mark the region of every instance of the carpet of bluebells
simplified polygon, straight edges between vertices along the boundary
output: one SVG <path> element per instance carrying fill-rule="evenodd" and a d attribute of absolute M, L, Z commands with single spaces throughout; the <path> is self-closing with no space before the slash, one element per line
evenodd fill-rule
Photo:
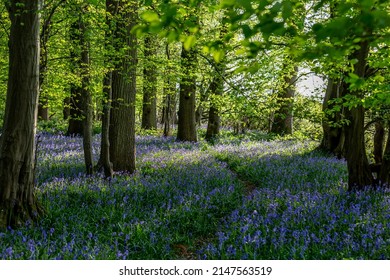
<path fill-rule="evenodd" d="M 48 213 L 36 224 L 0 232 L 0 259 L 390 259 L 390 196 L 384 191 L 346 192 L 346 162 L 325 155 L 315 149 L 318 143 L 292 140 L 266 141 L 239 140 L 226 138 L 211 144 L 201 141 L 195 144 L 177 142 L 171 137 L 166 138 L 151 136 L 137 137 L 137 172 L 133 174 L 118 174 L 111 180 L 104 179 L 101 175 L 84 176 L 82 139 L 41 133 L 39 141 L 37 177 L 37 195 Z M 99 140 L 96 136 L 94 148 L 95 162 L 99 153 Z"/>

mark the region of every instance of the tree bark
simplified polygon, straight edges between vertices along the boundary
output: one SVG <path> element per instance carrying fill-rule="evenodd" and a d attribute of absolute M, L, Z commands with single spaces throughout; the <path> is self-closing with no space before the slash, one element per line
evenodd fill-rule
<path fill-rule="evenodd" d="M 49 117 L 48 106 L 48 101 L 42 89 L 43 84 L 44 82 L 47 69 L 48 56 L 47 49 L 47 44 L 49 36 L 50 28 L 50 19 L 45 19 L 42 26 L 42 30 L 40 36 L 40 44 L 41 50 L 40 48 L 39 81 L 39 88 L 40 92 L 39 94 L 38 115 L 38 119 L 45 121 L 47 121 Z"/>
<path fill-rule="evenodd" d="M 224 87 L 224 78 L 226 67 L 226 62 L 224 58 L 221 62 L 216 62 L 214 66 L 215 70 L 215 73 L 212 80 L 211 84 L 209 88 L 210 94 L 210 105 L 208 117 L 208 121 L 205 139 L 208 141 L 210 141 L 219 135 L 220 125 L 220 119 L 218 99 L 223 95 Z M 220 31 L 219 37 L 222 41 L 228 30 L 227 26 L 224 22 Z"/>
<path fill-rule="evenodd" d="M 375 121 L 374 145 L 374 151 L 373 151 L 375 163 L 376 164 L 378 165 L 382 163 L 383 159 L 383 153 L 384 139 L 385 131 L 384 127 L 383 122 L 382 120 Z"/>
<path fill-rule="evenodd" d="M 144 79 L 143 84 L 143 99 L 142 122 L 141 127 L 144 129 L 157 129 L 157 112 L 156 108 L 157 104 L 157 93 L 156 95 L 157 87 L 157 75 L 156 66 L 154 62 L 157 54 L 156 42 L 156 38 L 152 37 L 154 35 L 147 35 L 144 40 L 144 52 L 145 56 L 143 74 Z"/>
<path fill-rule="evenodd" d="M 346 118 L 351 122 L 345 128 L 346 160 L 347 160 L 348 176 L 348 190 L 350 191 L 361 190 L 373 184 L 373 175 L 372 175 L 366 153 L 364 134 L 364 115 L 365 111 L 363 106 L 360 104 L 351 108 L 345 108 L 345 112 Z M 352 54 L 351 58 L 358 60 L 354 67 L 355 69 L 354 73 L 360 78 L 364 78 L 369 50 L 369 44 L 367 40 L 362 40 L 359 44 L 359 49 Z M 352 91 L 349 86 L 348 93 L 361 99 L 364 93 L 359 90 Z"/>
<path fill-rule="evenodd" d="M 65 97 L 63 101 L 63 118 L 64 120 L 68 120 L 70 117 L 70 97 Z"/>
<path fill-rule="evenodd" d="M 104 95 L 103 104 L 102 129 L 101 142 L 100 163 L 103 168 L 104 172 L 106 178 L 113 178 L 113 167 L 110 158 L 110 146 L 109 135 L 110 117 L 112 93 L 111 88 L 112 72 L 110 71 L 105 74 L 103 84 L 103 91 Z"/>
<path fill-rule="evenodd" d="M 164 93 L 164 98 L 162 114 L 162 123 L 164 128 L 163 133 L 163 137 L 172 136 L 172 127 L 174 120 L 174 115 L 176 115 L 175 100 L 176 102 L 176 83 L 172 76 L 173 72 L 171 65 L 171 59 L 172 59 L 169 48 L 169 44 L 166 44 L 166 57 L 168 61 L 167 66 L 165 70 Z"/>
<path fill-rule="evenodd" d="M 110 118 L 109 138 L 110 144 L 110 158 L 113 164 L 114 171 L 123 171 L 131 173 L 135 172 L 135 107 L 136 85 L 137 44 L 136 36 L 130 32 L 135 24 L 137 16 L 137 8 L 134 3 L 125 1 L 116 0 L 111 2 L 111 7 L 115 9 L 113 15 L 116 22 L 116 29 L 113 34 L 117 53 L 121 53 L 120 57 L 115 58 L 120 62 L 114 64 L 115 69 L 112 74 L 112 106 Z"/>
<path fill-rule="evenodd" d="M 208 88 L 204 89 L 203 87 L 200 87 L 199 92 L 199 100 L 198 105 L 195 112 L 195 121 L 197 126 L 200 127 L 202 124 L 202 120 L 204 117 L 204 103 L 207 101 L 208 97 L 208 93 L 209 89 Z"/>
<path fill-rule="evenodd" d="M 86 167 L 86 171 L 87 175 L 93 175 L 93 165 L 92 142 L 92 98 L 90 90 L 90 65 L 89 50 L 90 48 L 89 43 L 86 37 L 87 31 L 87 27 L 84 21 L 83 16 L 85 7 L 84 6 L 80 12 L 79 19 L 79 26 L 81 54 L 81 89 L 82 107 L 82 111 L 83 119 L 82 117 L 83 137 L 83 144 L 84 158 Z"/>
<path fill-rule="evenodd" d="M 213 139 L 219 135 L 220 125 L 220 120 L 218 100 L 223 94 L 223 90 L 224 82 L 223 78 L 225 66 L 223 62 L 216 64 L 216 70 L 212 81 L 209 89 L 210 93 L 210 104 L 207 129 L 205 138 L 208 142 Z"/>
<path fill-rule="evenodd" d="M 81 136 L 83 133 L 83 129 L 82 96 L 82 88 L 77 80 L 71 82 L 69 110 L 70 116 L 68 122 L 68 126 L 67 135 L 72 136 Z M 72 44 L 70 53 L 71 59 L 71 66 L 73 73 L 75 77 L 79 77 L 79 72 L 81 67 L 81 56 L 79 32 L 79 23 L 76 19 L 71 25 L 70 30 L 70 37 Z"/>
<path fill-rule="evenodd" d="M 387 138 L 387 140 L 384 153 L 383 156 L 380 170 L 379 175 L 379 180 L 380 184 L 385 186 L 388 187 L 389 187 L 390 181 L 390 126 L 389 126 Z"/>
<path fill-rule="evenodd" d="M 39 120 L 46 121 L 50 120 L 49 119 L 49 114 L 48 101 L 44 95 L 45 94 L 41 94 L 44 96 L 41 98 L 40 98 L 38 106 L 38 116 Z"/>
<path fill-rule="evenodd" d="M 101 123 L 102 123 L 101 145 L 100 156 L 97 166 L 98 171 L 102 167 L 106 178 L 113 178 L 113 166 L 110 159 L 110 143 L 109 138 L 110 116 L 111 111 L 112 89 L 112 71 L 108 69 L 108 72 L 104 74 L 103 85 L 103 99 L 102 103 L 103 107 L 103 111 Z M 106 24 L 108 27 L 112 25 L 110 13 L 114 14 L 116 11 L 111 11 L 112 7 L 110 1 L 106 1 L 106 10 L 107 14 L 106 19 Z M 106 50 L 113 41 L 111 35 L 111 33 L 108 29 L 105 34 L 105 44 Z M 105 59 L 108 65 L 110 59 L 110 54 L 107 53 Z"/>
<path fill-rule="evenodd" d="M 272 132 L 277 134 L 284 135 L 293 133 L 293 99 L 295 95 L 295 85 L 297 78 L 298 67 L 294 67 L 292 70 L 285 74 L 283 78 L 284 82 L 283 90 L 279 93 L 278 100 L 280 107 L 274 115 L 274 118 L 272 126 Z"/>
<path fill-rule="evenodd" d="M 30 220 L 36 220 L 43 211 L 34 195 L 35 152 L 36 147 L 35 142 L 39 85 L 39 56 L 40 51 L 39 40 L 39 0 L 12 0 L 7 3 L 11 24 L 9 43 L 9 71 L 6 107 L 2 134 L 0 140 L 0 228 L 4 229 L 8 226 L 19 226 Z"/>
<path fill-rule="evenodd" d="M 327 110 L 332 109 L 334 105 L 329 102 L 344 95 L 348 85 L 343 81 L 337 81 L 331 78 L 329 78 L 322 109 L 326 116 L 322 123 L 323 132 L 323 136 L 322 141 L 320 147 L 324 150 L 329 152 L 335 155 L 339 158 L 344 157 L 344 133 L 343 128 L 338 125 L 332 125 L 339 123 L 341 119 L 342 112 L 338 112 L 332 117 L 326 114 Z"/>
<path fill-rule="evenodd" d="M 172 92 L 170 89 L 170 83 L 168 80 L 165 87 L 164 88 L 164 102 L 162 114 L 163 118 L 163 137 L 167 137 L 172 135 L 172 112 L 176 112 L 173 109 L 172 98 L 173 100 Z"/>
<path fill-rule="evenodd" d="M 178 124 L 177 141 L 188 141 L 195 142 L 197 141 L 196 122 L 195 118 L 196 102 L 195 96 L 196 92 L 196 77 L 195 77 L 197 57 L 195 49 L 186 50 L 182 45 L 181 60 L 181 68 L 183 73 L 180 84 L 180 88 L 178 120 Z"/>

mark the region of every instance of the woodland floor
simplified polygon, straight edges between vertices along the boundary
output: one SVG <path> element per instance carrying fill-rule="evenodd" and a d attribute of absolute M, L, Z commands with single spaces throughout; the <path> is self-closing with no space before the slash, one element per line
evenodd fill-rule
<path fill-rule="evenodd" d="M 23 227 L 0 233 L 0 259 L 390 259 L 390 201 L 388 193 L 381 191 L 367 191 L 349 194 L 346 190 L 346 163 L 315 150 L 319 143 L 311 141 L 283 140 L 267 140 L 251 137 L 224 136 L 212 145 L 204 141 L 195 144 L 175 142 L 174 137 L 137 136 L 137 171 L 134 175 L 118 174 L 111 180 L 106 180 L 99 174 L 88 177 L 84 175 L 83 155 L 80 138 L 72 138 L 61 135 L 42 134 L 39 142 L 37 178 L 37 195 L 48 213 L 35 225 L 27 224 Z M 95 162 L 98 156 L 99 139 L 96 135 L 94 148 Z"/>

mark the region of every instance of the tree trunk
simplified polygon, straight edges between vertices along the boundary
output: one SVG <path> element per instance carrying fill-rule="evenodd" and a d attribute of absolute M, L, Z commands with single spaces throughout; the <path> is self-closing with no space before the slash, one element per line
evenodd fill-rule
<path fill-rule="evenodd" d="M 40 52 L 39 75 L 39 94 L 38 115 L 38 119 L 46 121 L 48 120 L 48 101 L 42 90 L 42 87 L 44 82 L 47 69 L 48 54 L 47 53 L 47 44 L 49 36 L 50 24 L 50 19 L 48 19 L 43 22 L 42 29 L 40 36 L 40 48 L 41 46 Z"/>
<path fill-rule="evenodd" d="M 103 94 L 104 92 L 103 101 L 103 107 L 102 126 L 101 145 L 100 158 L 99 162 L 103 168 L 104 172 L 106 178 L 113 178 L 113 167 L 110 158 L 110 144 L 109 137 L 110 115 L 110 111 L 112 95 L 111 87 L 112 73 L 111 71 L 106 73 L 104 77 L 103 86 Z"/>
<path fill-rule="evenodd" d="M 115 59 L 120 62 L 115 64 L 115 68 L 112 74 L 112 106 L 110 118 L 109 138 L 110 146 L 110 158 L 113 164 L 114 171 L 124 171 L 132 173 L 135 171 L 135 107 L 136 85 L 137 44 L 136 36 L 130 32 L 135 24 L 137 16 L 137 9 L 134 3 L 128 3 L 124 1 L 115 0 L 117 1 L 110 1 L 112 8 L 117 7 L 116 14 L 112 13 L 116 22 L 116 29 L 113 35 L 116 42 L 115 48 L 121 55 Z"/>
<path fill-rule="evenodd" d="M 220 125 L 220 118 L 219 109 L 220 105 L 218 103 L 219 98 L 223 95 L 224 87 L 224 79 L 226 67 L 226 62 L 227 61 L 223 60 L 215 63 L 215 73 L 212 80 L 211 84 L 209 88 L 210 94 L 210 105 L 208 117 L 208 121 L 206 134 L 205 138 L 208 142 L 213 139 L 219 135 Z M 228 26 L 223 22 L 220 32 L 219 37 L 222 41 L 228 30 Z"/>
<path fill-rule="evenodd" d="M 80 63 L 81 71 L 81 87 L 82 109 L 83 116 L 82 120 L 83 132 L 83 146 L 84 156 L 86 168 L 86 172 L 89 176 L 93 174 L 93 165 L 92 142 L 92 98 L 90 90 L 90 66 L 89 49 L 90 47 L 86 37 L 87 32 L 87 28 L 83 18 L 83 14 L 87 13 L 84 9 L 87 7 L 83 7 L 80 13 L 79 18 L 79 26 L 81 54 L 81 65 Z"/>
<path fill-rule="evenodd" d="M 63 104 L 63 118 L 64 120 L 68 120 L 70 117 L 70 97 L 66 97 L 65 99 L 64 97 Z"/>
<path fill-rule="evenodd" d="M 320 147 L 324 150 L 329 152 L 335 155 L 339 158 L 344 157 L 344 133 L 343 128 L 339 126 L 331 125 L 331 123 L 336 123 L 340 122 L 342 112 L 336 112 L 333 118 L 329 115 L 326 115 L 327 109 L 332 109 L 334 105 L 329 102 L 344 95 L 348 85 L 342 81 L 336 81 L 331 78 L 329 78 L 322 109 L 325 114 L 326 116 L 322 122 L 323 132 L 323 136 L 322 141 Z"/>
<path fill-rule="evenodd" d="M 219 135 L 220 124 L 220 120 L 218 100 L 222 96 L 223 92 L 224 80 L 223 81 L 224 70 L 225 66 L 219 63 L 216 66 L 217 71 L 215 73 L 209 89 L 210 91 L 210 105 L 209 112 L 207 129 L 205 138 L 208 142 L 213 139 Z"/>
<path fill-rule="evenodd" d="M 73 84 L 72 86 L 71 84 L 71 94 L 69 106 L 69 110 L 68 127 L 66 135 L 71 136 L 82 136 L 83 132 L 82 117 L 82 101 L 81 92 L 79 87 Z"/>
<path fill-rule="evenodd" d="M 112 91 L 112 71 L 110 70 L 104 75 L 103 84 L 103 102 L 102 100 L 103 107 L 102 122 L 101 145 L 100 156 L 97 169 L 103 168 L 105 177 L 108 178 L 113 178 L 113 167 L 110 158 L 110 143 L 109 138 L 110 116 L 111 109 Z M 106 20 L 106 25 L 111 27 L 111 16 L 108 14 L 111 12 L 110 1 L 106 1 L 106 9 L 107 13 Z M 106 31 L 105 36 L 105 44 L 106 50 L 110 43 L 111 45 L 113 41 L 109 31 Z M 106 60 L 108 64 L 110 58 L 110 54 L 106 54 Z"/>
<path fill-rule="evenodd" d="M 364 137 L 364 107 L 360 104 L 355 107 L 350 108 L 345 108 L 345 112 L 346 118 L 351 122 L 345 128 L 346 160 L 347 160 L 348 176 L 348 190 L 351 191 L 364 189 L 364 188 L 373 184 L 373 176 L 370 169 L 366 153 Z M 358 60 L 354 67 L 355 69 L 354 73 L 361 78 L 365 78 L 365 73 L 369 48 L 369 42 L 363 39 L 360 43 L 360 48 L 353 53 L 351 58 Z M 360 99 L 364 96 L 361 90 L 355 90 L 353 91 L 348 88 L 348 93 Z"/>
<path fill-rule="evenodd" d="M 295 85 L 297 78 L 298 67 L 295 67 L 283 77 L 284 82 L 283 89 L 279 94 L 278 99 L 279 105 L 280 103 L 280 108 L 275 112 L 272 127 L 272 132 L 277 134 L 284 135 L 293 133 L 293 99 L 295 95 Z"/>
<path fill-rule="evenodd" d="M 162 117 L 162 123 L 164 128 L 163 135 L 166 137 L 172 135 L 172 127 L 174 120 L 174 115 L 176 115 L 175 100 L 176 102 L 176 83 L 173 77 L 172 78 L 173 72 L 171 65 L 171 56 L 169 48 L 169 44 L 166 44 L 166 57 L 168 61 L 167 63 L 167 67 L 165 70 L 164 100 L 163 104 Z"/>
<path fill-rule="evenodd" d="M 195 121 L 198 127 L 200 127 L 202 124 L 202 120 L 204 112 L 204 104 L 207 100 L 208 96 L 208 93 L 209 89 L 208 88 L 204 89 L 205 88 L 200 88 L 200 95 L 199 99 L 198 106 L 196 109 L 195 116 Z"/>
<path fill-rule="evenodd" d="M 50 120 L 49 119 L 49 115 L 48 100 L 43 96 L 44 97 L 40 98 L 38 106 L 38 116 L 39 120 L 46 121 Z"/>
<path fill-rule="evenodd" d="M 154 62 L 157 54 L 156 43 L 156 38 L 152 37 L 152 35 L 147 35 L 144 40 L 144 52 L 145 56 L 143 74 L 144 79 L 143 84 L 143 99 L 142 122 L 141 127 L 144 129 L 157 129 L 157 112 L 156 108 L 157 104 L 156 100 L 157 96 L 156 94 L 157 88 L 157 75 L 156 66 Z"/>
<path fill-rule="evenodd" d="M 383 153 L 384 139 L 385 131 L 384 127 L 383 122 L 382 120 L 375 121 L 374 145 L 374 151 L 373 151 L 375 163 L 376 164 L 378 165 L 382 163 L 383 157 Z"/>
<path fill-rule="evenodd" d="M 47 69 L 48 54 L 47 53 L 47 42 L 49 37 L 50 23 L 50 18 L 47 22 L 46 19 L 43 24 L 42 29 L 40 36 L 40 44 L 41 50 L 40 48 L 39 79 L 39 94 L 38 115 L 38 119 L 45 121 L 47 121 L 49 117 L 48 106 L 48 102 L 47 98 L 43 92 L 42 87 L 44 82 Z"/>
<path fill-rule="evenodd" d="M 80 87 L 78 80 L 71 82 L 70 97 L 69 109 L 70 115 L 68 125 L 67 135 L 71 136 L 82 135 L 83 133 L 83 120 L 82 106 L 82 87 Z M 73 73 L 75 77 L 79 77 L 79 73 L 81 66 L 80 46 L 79 29 L 79 24 L 77 20 L 71 24 L 70 31 L 70 37 L 72 44 L 70 53 L 71 59 L 71 66 Z"/>
<path fill-rule="evenodd" d="M 172 97 L 170 93 L 166 93 L 170 90 L 165 88 L 164 89 L 165 94 L 163 112 L 162 111 L 163 116 L 163 125 L 164 127 L 163 132 L 163 136 L 167 137 L 172 135 L 172 131 L 171 127 L 172 121 L 171 115 L 172 109 L 172 103 L 171 101 Z M 169 81 L 167 85 L 168 87 L 169 85 Z"/>
<path fill-rule="evenodd" d="M 39 0 L 12 0 L 7 3 L 11 24 L 9 43 L 9 71 L 6 107 L 2 134 L 0 140 L 0 228 L 4 229 L 8 226 L 17 226 L 22 225 L 28 220 L 36 220 L 43 211 L 34 195 L 35 149 L 35 142 L 39 85 L 39 54 L 40 50 L 39 43 Z"/>
<path fill-rule="evenodd" d="M 381 185 L 383 185 L 387 187 L 389 187 L 390 181 L 390 126 L 389 124 L 388 135 L 387 140 L 381 166 L 378 178 Z"/>
<path fill-rule="evenodd" d="M 195 78 L 197 56 L 195 49 L 186 50 L 182 45 L 181 60 L 182 65 L 181 68 L 183 73 L 180 84 L 179 108 L 179 112 L 177 139 L 179 141 L 186 141 L 197 142 L 197 137 L 195 115 L 195 111 L 196 101 L 195 97 L 196 91 L 196 76 Z"/>

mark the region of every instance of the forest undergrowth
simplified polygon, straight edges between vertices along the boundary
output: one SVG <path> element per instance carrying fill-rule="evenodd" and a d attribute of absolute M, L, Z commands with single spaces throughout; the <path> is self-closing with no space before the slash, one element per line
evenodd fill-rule
<path fill-rule="evenodd" d="M 38 151 L 37 184 L 37 195 L 48 213 L 35 225 L 27 224 L 23 227 L 0 232 L 0 259 L 390 259 L 390 197 L 386 191 L 366 191 L 351 193 L 346 191 L 347 172 L 345 162 L 316 151 L 317 142 L 299 140 L 255 140 L 247 138 L 227 137 L 217 140 L 212 144 L 202 141 L 196 143 L 176 142 L 173 137 L 137 136 L 137 161 L 138 169 L 135 174 L 117 174 L 112 180 L 106 180 L 99 174 L 85 177 L 81 139 L 44 133 L 40 135 Z M 99 139 L 96 135 L 94 147 L 99 147 Z M 100 150 L 94 149 L 95 163 Z"/>

